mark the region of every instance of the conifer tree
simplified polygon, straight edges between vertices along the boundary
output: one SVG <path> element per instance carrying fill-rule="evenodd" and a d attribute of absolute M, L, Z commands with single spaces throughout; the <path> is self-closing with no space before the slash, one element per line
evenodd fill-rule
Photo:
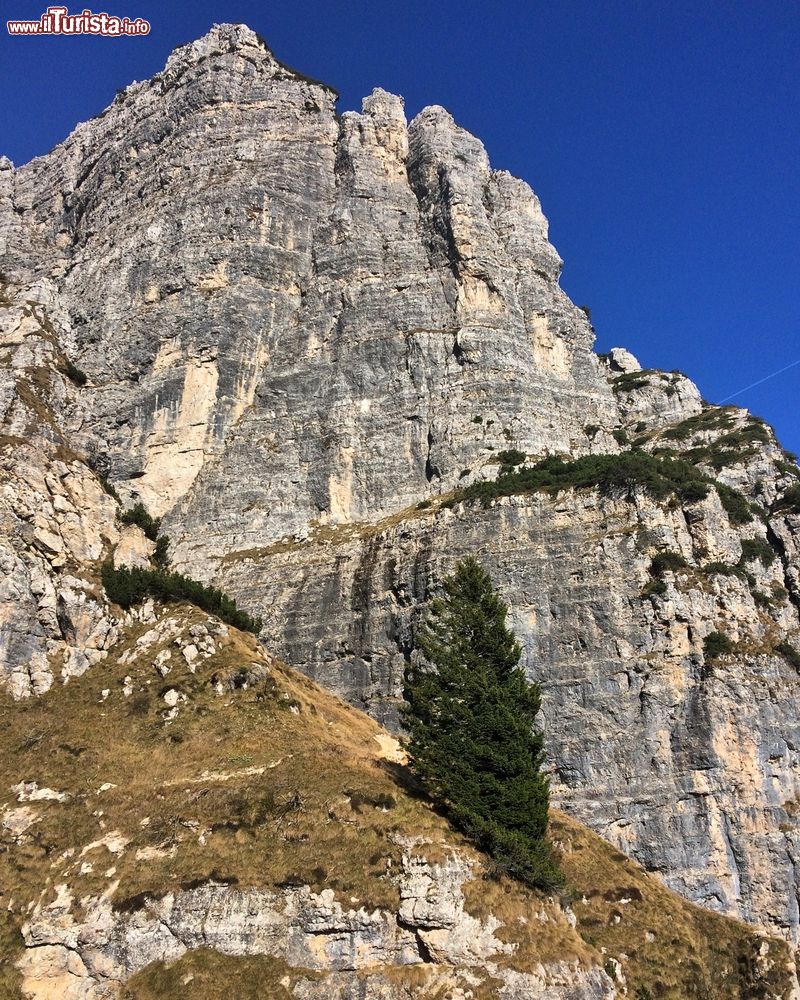
<path fill-rule="evenodd" d="M 443 580 L 443 595 L 432 601 L 416 644 L 424 659 L 408 665 L 405 676 L 403 719 L 409 735 L 408 748 L 410 765 L 435 801 L 445 809 L 454 824 L 492 856 L 500 867 L 527 884 L 549 889 L 562 883 L 546 839 L 550 785 L 540 769 L 543 761 L 543 738 L 534 723 L 541 704 L 539 686 L 528 682 L 520 665 L 521 648 L 506 623 L 507 607 L 495 591 L 490 577 L 471 556 L 460 563 L 453 574 Z"/>

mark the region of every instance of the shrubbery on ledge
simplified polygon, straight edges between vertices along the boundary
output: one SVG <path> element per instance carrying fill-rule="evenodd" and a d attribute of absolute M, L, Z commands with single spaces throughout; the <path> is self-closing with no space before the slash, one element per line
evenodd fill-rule
<path fill-rule="evenodd" d="M 486 501 L 499 497 L 531 492 L 554 493 L 566 489 L 597 488 L 606 495 L 631 497 L 640 488 L 655 499 L 661 500 L 674 495 L 687 504 L 704 499 L 717 484 L 688 462 L 667 457 L 657 457 L 645 451 L 633 450 L 617 454 L 588 455 L 569 462 L 552 456 L 531 466 L 504 472 L 497 480 L 475 483 L 457 492 L 449 504 L 474 499 Z M 737 493 L 723 486 L 721 494 L 726 510 L 731 506 L 729 493 Z M 745 500 L 741 497 L 744 510 L 738 513 L 741 518 L 752 519 Z"/>
<path fill-rule="evenodd" d="M 166 602 L 186 601 L 219 618 L 224 622 L 240 630 L 258 634 L 262 626 L 262 620 L 251 617 L 247 612 L 237 608 L 235 601 L 217 588 L 204 585 L 179 573 L 135 567 L 124 567 L 116 568 L 108 561 L 102 568 L 102 582 L 109 600 L 127 609 L 149 597 Z"/>

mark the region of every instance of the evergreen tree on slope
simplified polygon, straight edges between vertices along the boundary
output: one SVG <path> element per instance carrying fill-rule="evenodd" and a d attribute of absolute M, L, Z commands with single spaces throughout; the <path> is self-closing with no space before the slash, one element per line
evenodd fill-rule
<path fill-rule="evenodd" d="M 411 766 L 436 802 L 445 808 L 453 823 L 495 859 L 500 867 L 527 884 L 549 890 L 563 881 L 552 859 L 546 838 L 549 796 L 548 780 L 541 772 L 544 740 L 534 724 L 541 703 L 539 686 L 528 682 L 520 665 L 521 648 L 506 624 L 507 608 L 494 589 L 490 577 L 474 558 L 467 558 L 443 582 L 444 595 L 432 601 L 416 644 L 426 662 L 413 663 L 406 669 L 403 718 L 409 734 L 408 751 Z"/>

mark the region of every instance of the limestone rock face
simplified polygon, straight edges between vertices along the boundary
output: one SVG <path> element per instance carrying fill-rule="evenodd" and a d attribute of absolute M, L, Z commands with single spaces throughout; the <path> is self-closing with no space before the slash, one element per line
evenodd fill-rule
<path fill-rule="evenodd" d="M 87 418 L 73 385 L 63 374 L 65 361 L 51 313 L 55 314 L 52 286 L 45 282 L 13 297 L 7 293 L 0 314 L 0 347 L 7 363 L 0 371 L 0 646 L 0 677 L 16 698 L 46 692 L 55 679 L 78 675 L 103 658 L 115 634 L 115 620 L 98 585 L 95 567 L 117 541 L 116 502 L 104 490 L 100 480 L 68 444 L 69 431 Z"/>
<path fill-rule="evenodd" d="M 103 659 L 118 626 L 98 583 L 101 561 L 145 565 L 151 544 L 117 523 L 118 503 L 142 501 L 169 533 L 174 568 L 222 587 L 265 622 L 263 636 L 284 658 L 394 727 L 403 673 L 426 602 L 458 558 L 469 553 L 482 558 L 509 602 L 530 675 L 542 683 L 554 791 L 566 807 L 693 900 L 797 939 L 798 677 L 790 650 L 800 647 L 800 514 L 785 500 L 800 474 L 768 429 L 737 407 L 709 407 L 686 375 L 645 370 L 624 348 L 598 359 L 589 321 L 557 285 L 561 265 L 538 200 L 527 184 L 491 167 L 483 146 L 440 107 L 426 108 L 408 125 L 400 98 L 376 89 L 357 111 L 336 115 L 334 90 L 283 66 L 249 28 L 224 24 L 172 55 L 161 74 L 127 88 L 101 116 L 79 126 L 56 150 L 17 169 L 0 159 L 1 367 L 0 378 L 0 678 L 16 697 L 41 693 Z M 516 449 L 531 458 L 617 452 L 630 446 L 683 459 L 740 494 L 738 520 L 715 489 L 702 502 L 654 501 L 636 487 L 624 499 L 586 491 L 512 497 L 483 506 L 441 502 L 462 484 L 497 476 L 501 452 Z M 460 937 L 445 926 L 417 924 L 431 951 L 484 946 L 491 929 Z M 680 554 L 687 565 L 651 588 L 650 560 L 665 550 Z M 704 653 L 704 640 L 714 631 L 728 635 L 736 651 L 716 661 Z M 575 995 L 604 996 L 608 984 L 586 980 Z M 203 653 L 200 637 L 182 651 L 187 664 Z M 504 996 L 523 996 L 528 986 L 508 982 Z"/>
<path fill-rule="evenodd" d="M 453 485 L 463 470 L 486 462 L 509 441 L 528 452 L 589 450 L 582 425 L 613 421 L 613 400 L 592 351 L 589 323 L 556 286 L 561 261 L 547 240 L 547 224 L 534 193 L 522 182 L 490 168 L 484 148 L 441 108 L 428 108 L 407 128 L 401 99 L 377 90 L 364 101 L 362 113 L 335 118 L 334 91 L 282 68 L 252 31 L 220 25 L 201 41 L 174 53 L 163 73 L 124 92 L 101 118 L 85 124 L 51 154 L 15 171 L 4 224 L 16 274 L 59 273 L 59 293 L 70 324 L 69 339 L 93 387 L 93 420 L 80 437 L 103 471 L 181 529 L 178 555 L 195 568 L 237 543 L 254 546 L 305 530 L 310 522 L 345 522 L 397 511 L 421 495 Z M 219 481 L 240 483 L 236 491 L 217 489 Z"/>
<path fill-rule="evenodd" d="M 122 566 L 148 568 L 151 564 L 151 557 L 155 549 L 155 544 L 145 537 L 143 530 L 135 525 L 127 525 L 121 528 L 119 540 L 115 548 L 113 560 L 115 567 Z"/>
<path fill-rule="evenodd" d="M 642 370 L 638 359 L 630 352 L 626 348 L 617 347 L 610 350 L 605 359 L 607 365 L 610 371 L 619 374 L 624 374 Z"/>
<path fill-rule="evenodd" d="M 703 408 L 701 396 L 696 386 L 685 376 L 678 372 L 668 373 L 630 368 L 615 379 L 613 384 L 623 424 L 637 433 L 676 424 L 700 414 Z M 609 355 L 609 370 L 614 374 L 616 362 Z"/>

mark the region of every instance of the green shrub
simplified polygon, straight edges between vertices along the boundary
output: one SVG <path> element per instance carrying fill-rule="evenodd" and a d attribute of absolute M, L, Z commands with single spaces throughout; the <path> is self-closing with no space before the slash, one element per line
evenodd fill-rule
<path fill-rule="evenodd" d="M 769 443 L 771 439 L 770 428 L 763 420 L 755 417 L 750 417 L 744 427 L 740 428 L 736 431 L 730 433 L 727 437 L 734 445 L 738 444 L 743 445 L 750 443 Z"/>
<path fill-rule="evenodd" d="M 614 428 L 611 433 L 617 443 L 621 446 L 627 446 L 629 443 L 629 438 L 627 432 L 622 428 Z"/>
<path fill-rule="evenodd" d="M 673 551 L 666 551 L 656 554 L 652 560 L 649 569 L 650 575 L 657 579 L 662 579 L 666 572 L 673 572 L 683 568 L 686 568 L 688 564 L 682 555 Z"/>
<path fill-rule="evenodd" d="M 133 524 L 141 528 L 147 538 L 153 541 L 157 540 L 161 520 L 152 518 L 142 503 L 136 503 L 133 508 L 123 512 L 120 516 L 120 522 L 125 525 Z"/>
<path fill-rule="evenodd" d="M 160 570 L 166 570 L 169 564 L 169 557 L 168 553 L 170 542 L 169 536 L 163 535 L 159 535 L 156 541 L 155 549 L 151 557 L 151 561 L 156 568 Z"/>
<path fill-rule="evenodd" d="M 497 456 L 501 464 L 501 475 L 503 470 L 511 471 L 515 467 L 520 465 L 525 462 L 527 456 L 517 448 L 500 451 Z"/>
<path fill-rule="evenodd" d="M 641 433 L 647 430 L 647 423 L 641 420 L 636 423 L 635 430 L 637 433 Z"/>
<path fill-rule="evenodd" d="M 704 498 L 710 491 L 710 482 L 687 462 L 669 457 L 659 458 L 643 451 L 627 451 L 617 455 L 594 455 L 567 462 L 555 457 L 545 459 L 532 466 L 503 473 L 497 480 L 472 484 L 457 495 L 452 501 L 479 499 L 486 502 L 496 497 L 532 492 L 553 493 L 571 488 L 580 489 L 597 488 L 606 495 L 632 497 L 638 488 L 658 500 L 675 494 L 686 503 Z"/>
<path fill-rule="evenodd" d="M 755 538 L 751 539 L 746 539 L 741 542 L 742 554 L 740 561 L 741 566 L 748 562 L 759 560 L 764 566 L 768 567 L 774 562 L 777 557 L 775 552 L 771 545 L 764 539 L 760 538 Z"/>
<path fill-rule="evenodd" d="M 689 437 L 692 432 L 691 430 L 687 425 L 689 421 L 684 421 L 681 423 L 669 428 L 663 432 L 662 437 L 667 440 L 683 440 Z"/>
<path fill-rule="evenodd" d="M 592 441 L 600 430 L 600 426 L 595 424 L 589 424 L 584 427 L 584 432 L 587 437 Z"/>
<path fill-rule="evenodd" d="M 113 498 L 117 503 L 121 503 L 121 498 L 113 485 L 103 475 L 98 475 L 98 480 L 105 493 Z"/>
<path fill-rule="evenodd" d="M 695 479 L 687 482 L 678 493 L 681 499 L 686 503 L 697 502 L 705 498 L 709 494 L 710 490 L 707 484 L 699 479 Z"/>
<path fill-rule="evenodd" d="M 483 422 L 483 417 L 479 415 L 475 415 L 472 419 L 472 423 L 475 424 L 482 424 Z"/>
<path fill-rule="evenodd" d="M 648 385 L 648 376 L 658 374 L 653 370 L 639 370 L 641 371 L 627 372 L 622 374 L 614 378 L 612 382 L 612 388 L 615 393 L 623 393 L 633 391 L 644 387 Z"/>
<path fill-rule="evenodd" d="M 728 516 L 730 523 L 734 525 L 749 523 L 754 519 L 746 498 L 738 491 L 722 483 L 716 483 L 716 488 L 722 505 Z"/>
<path fill-rule="evenodd" d="M 715 444 L 693 448 L 683 453 L 685 457 L 694 464 L 703 465 L 710 465 L 716 472 L 741 463 L 749 456 L 737 451 L 717 448 Z"/>
<path fill-rule="evenodd" d="M 788 642 L 784 640 L 775 647 L 776 652 L 783 656 L 799 673 L 800 671 L 800 651 Z"/>
<path fill-rule="evenodd" d="M 759 609 L 767 610 L 774 606 L 775 600 L 773 596 L 757 590 L 753 590 L 752 595 L 754 602 Z"/>
<path fill-rule="evenodd" d="M 68 359 L 66 359 L 61 372 L 75 385 L 79 387 L 84 387 L 89 379 L 85 372 L 76 366 Z"/>
<path fill-rule="evenodd" d="M 800 468 L 795 464 L 780 460 L 777 460 L 775 464 L 779 472 L 785 475 L 791 476 L 794 478 L 800 478 Z"/>
<path fill-rule="evenodd" d="M 752 420 L 744 426 L 721 436 L 708 444 L 696 447 L 685 452 L 685 457 L 695 463 L 710 465 L 717 471 L 729 466 L 740 464 L 757 453 L 760 445 L 770 441 L 769 431 L 763 423 L 756 420 Z"/>
<path fill-rule="evenodd" d="M 770 588 L 775 600 L 780 603 L 786 603 L 788 600 L 790 595 L 786 588 L 776 581 L 773 581 Z"/>
<path fill-rule="evenodd" d="M 775 506 L 776 510 L 793 513 L 800 513 L 800 483 L 788 487 Z"/>
<path fill-rule="evenodd" d="M 735 576 L 744 577 L 744 572 L 740 567 L 719 561 L 714 561 L 707 564 L 702 568 L 702 572 L 709 575 Z"/>
<path fill-rule="evenodd" d="M 109 600 L 127 609 L 149 597 L 166 602 L 186 601 L 219 618 L 223 621 L 241 630 L 259 634 L 263 622 L 237 608 L 235 601 L 216 588 L 204 585 L 181 574 L 156 569 L 150 570 L 137 567 L 125 567 L 115 568 L 110 561 L 102 566 L 102 582 Z"/>
<path fill-rule="evenodd" d="M 723 428 L 730 428 L 734 422 L 732 416 L 724 410 L 711 406 L 694 416 L 688 418 L 664 432 L 663 437 L 672 440 L 684 440 L 698 433 Z"/>
<path fill-rule="evenodd" d="M 428 509 L 432 507 L 432 501 L 429 499 L 422 499 L 416 506 L 416 510 L 424 510 Z"/>
<path fill-rule="evenodd" d="M 641 596 L 645 598 L 652 596 L 663 596 L 667 591 L 667 583 L 662 579 L 653 579 L 646 584 L 642 590 Z"/>
<path fill-rule="evenodd" d="M 728 637 L 722 633 L 715 631 L 709 634 L 704 640 L 703 649 L 706 659 L 712 661 L 723 655 L 729 654 L 734 651 L 734 645 Z"/>
<path fill-rule="evenodd" d="M 558 869 L 549 845 L 545 840 L 534 840 L 516 831 L 503 828 L 490 821 L 473 827 L 472 832 L 466 823 L 455 822 L 489 855 L 497 868 L 507 875 L 529 886 L 552 892 L 564 885 L 564 879 Z"/>

